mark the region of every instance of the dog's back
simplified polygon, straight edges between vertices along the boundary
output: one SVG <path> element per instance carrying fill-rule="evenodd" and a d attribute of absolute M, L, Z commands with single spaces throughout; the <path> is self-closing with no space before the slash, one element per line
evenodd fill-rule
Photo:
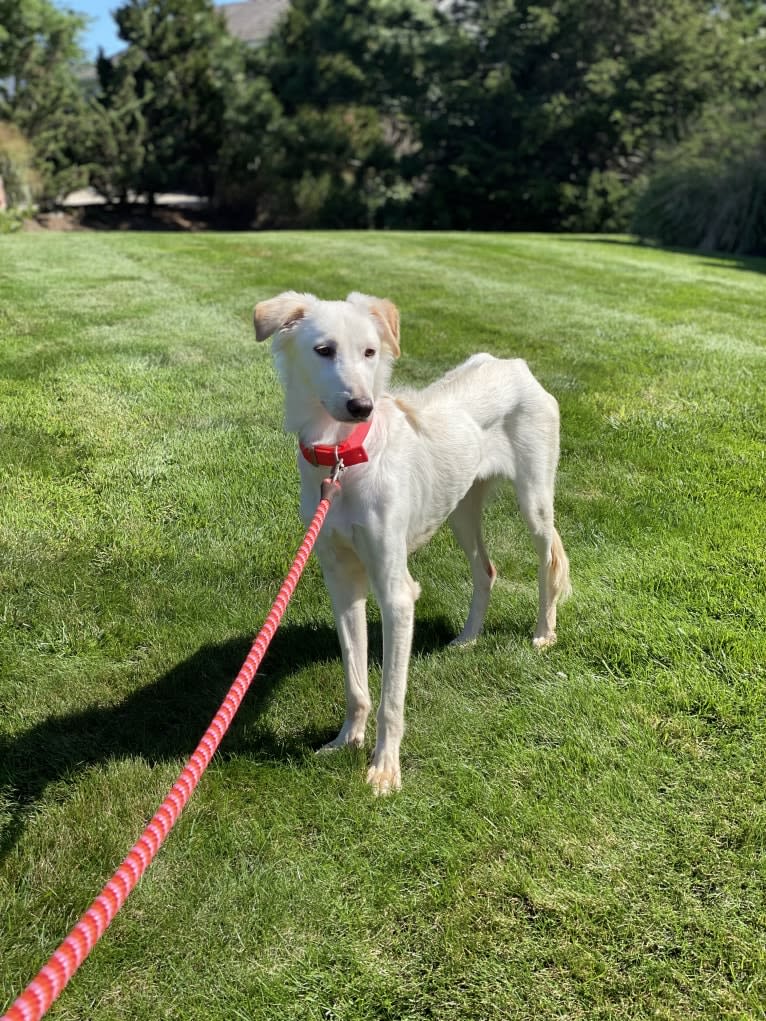
<path fill-rule="evenodd" d="M 428 422 L 449 423 L 448 432 L 462 431 L 464 443 L 471 441 L 460 421 L 462 413 L 468 416 L 481 430 L 478 476 L 484 478 L 496 476 L 515 479 L 518 471 L 531 456 L 542 462 L 543 474 L 552 481 L 558 458 L 559 411 L 557 400 L 542 387 L 523 359 L 499 359 L 484 352 L 472 357 L 423 390 L 402 395 L 401 404 L 414 415 L 421 428 L 428 432 Z"/>

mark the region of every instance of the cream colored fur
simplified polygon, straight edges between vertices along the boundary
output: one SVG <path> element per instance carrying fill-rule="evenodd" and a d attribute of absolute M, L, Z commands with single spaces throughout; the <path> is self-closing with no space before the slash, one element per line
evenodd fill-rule
<path fill-rule="evenodd" d="M 472 567 L 474 590 L 466 624 L 454 643 L 471 642 L 480 633 L 496 573 L 484 547 L 481 530 L 482 507 L 497 479 L 511 479 L 538 555 L 539 612 L 533 642 L 538 649 L 556 642 L 556 603 L 569 593 L 569 565 L 553 520 L 553 489 L 559 450 L 558 402 L 539 385 L 524 361 L 477 354 L 422 391 L 390 395 L 387 390 L 393 359 L 399 355 L 399 314 L 392 302 L 352 292 L 345 301 L 321 301 L 312 295 L 287 292 L 255 306 L 256 338 L 274 337 L 273 350 L 285 393 L 285 425 L 305 444 L 343 442 L 361 418 L 371 417 L 373 423 L 365 444 L 370 462 L 347 469 L 316 548 L 335 613 L 345 672 L 346 716 L 338 736 L 326 748 L 363 744 L 371 705 L 367 679 L 366 599 L 371 588 L 380 606 L 383 630 L 383 673 L 376 742 L 367 779 L 378 795 L 401 787 L 399 753 L 404 727 L 404 706 L 416 600 L 421 590 L 408 571 L 407 554 L 427 541 L 446 519 Z M 312 518 L 328 468 L 316 468 L 299 456 L 302 518 Z"/>

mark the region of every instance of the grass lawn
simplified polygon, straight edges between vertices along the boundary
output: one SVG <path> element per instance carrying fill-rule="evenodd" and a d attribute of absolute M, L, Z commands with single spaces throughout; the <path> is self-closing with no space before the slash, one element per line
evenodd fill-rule
<path fill-rule="evenodd" d="M 562 407 L 558 525 L 571 559 L 574 598 L 560 611 L 558 646 L 541 655 L 530 647 L 536 602 L 535 557 L 509 492 L 488 509 L 486 542 L 500 573 L 482 639 L 466 650 L 445 647 L 463 623 L 471 593 L 467 567 L 446 530 L 412 560 L 420 584 L 399 796 L 375 800 L 364 782 L 367 753 L 312 754 L 342 721 L 342 672 L 329 603 L 312 561 L 253 689 L 188 808 L 146 877 L 49 1015 L 59 1021 L 384 1021 L 484 1019 L 750 1019 L 766 1017 L 766 337 L 766 263 L 654 251 L 614 238 L 401 234 L 82 235 L 0 237 L 0 1009 L 5 1009 L 81 915 L 162 800 L 237 672 L 301 539 L 294 439 L 281 431 L 281 398 L 267 347 L 254 344 L 250 315 L 255 301 L 291 287 L 337 298 L 354 289 L 389 296 L 402 312 L 403 352 L 396 379 L 422 385 L 475 350 L 525 358 Z M 379 679 L 379 617 L 371 606 L 374 689 Z"/>

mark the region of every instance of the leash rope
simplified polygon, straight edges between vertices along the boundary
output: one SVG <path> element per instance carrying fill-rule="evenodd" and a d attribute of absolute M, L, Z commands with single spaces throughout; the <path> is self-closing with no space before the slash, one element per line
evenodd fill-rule
<path fill-rule="evenodd" d="M 343 469 L 343 461 L 338 461 L 331 477 L 323 482 L 320 502 L 286 578 L 245 661 L 218 711 L 174 785 L 123 862 L 70 933 L 0 1020 L 5 1021 L 39 1021 L 58 997 L 110 924 L 146 870 L 173 827 L 222 741 L 252 682 L 265 653 L 279 625 L 312 550 L 334 498 L 340 488 L 338 478 Z"/>

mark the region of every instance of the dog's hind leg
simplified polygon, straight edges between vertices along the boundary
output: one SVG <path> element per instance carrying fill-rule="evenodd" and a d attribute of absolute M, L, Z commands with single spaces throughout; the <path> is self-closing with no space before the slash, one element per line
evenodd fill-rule
<path fill-rule="evenodd" d="M 462 632 L 450 644 L 457 645 L 471 642 L 480 634 L 488 605 L 491 591 L 498 574 L 487 554 L 482 537 L 482 515 L 484 503 L 493 486 L 493 480 L 477 480 L 450 516 L 448 520 L 457 541 L 465 553 L 471 569 L 473 584 L 473 595 L 467 620 Z"/>
<path fill-rule="evenodd" d="M 531 475 L 523 475 L 516 483 L 516 490 L 521 513 L 527 524 L 538 555 L 538 573 L 539 607 L 533 643 L 536 648 L 543 648 L 556 643 L 557 602 L 570 594 L 568 559 L 559 535 L 553 524 L 553 491 L 552 481 Z"/>
<path fill-rule="evenodd" d="M 557 602 L 570 594 L 568 560 L 561 540 L 554 526 L 554 498 L 555 478 L 559 452 L 559 411 L 557 401 L 535 381 L 527 390 L 524 400 L 506 420 L 506 431 L 513 453 L 513 481 L 521 513 L 529 529 L 538 557 L 539 608 L 533 643 L 536 648 L 543 648 L 556 642 Z"/>
<path fill-rule="evenodd" d="M 366 725 L 371 706 L 368 686 L 366 600 L 368 589 L 367 573 L 357 555 L 348 549 L 331 556 L 320 556 L 323 572 L 332 603 L 344 666 L 346 710 L 345 720 L 336 738 L 323 747 L 321 751 L 330 751 L 349 745 L 360 747 L 364 744 Z"/>

